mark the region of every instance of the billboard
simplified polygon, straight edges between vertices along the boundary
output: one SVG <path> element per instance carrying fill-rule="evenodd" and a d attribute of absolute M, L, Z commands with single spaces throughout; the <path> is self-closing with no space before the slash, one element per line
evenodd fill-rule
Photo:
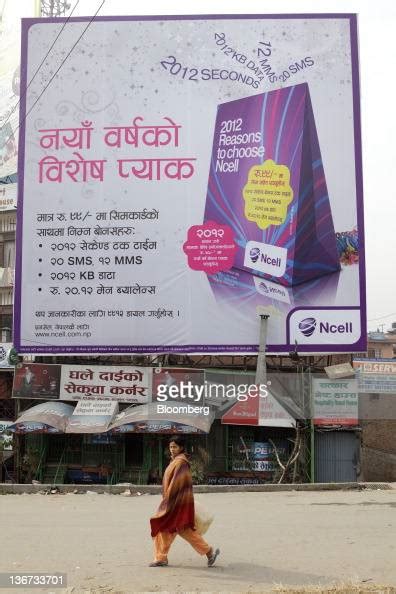
<path fill-rule="evenodd" d="M 366 326 L 359 91 L 356 15 L 305 15 L 153 17 L 96 17 L 38 103 L 39 83 L 34 80 L 22 102 L 19 170 L 18 249 L 15 306 L 15 341 L 19 353 L 201 353 L 246 353 L 258 351 L 260 311 L 269 313 L 267 344 L 269 353 L 290 352 L 298 344 L 298 352 L 358 352 L 366 349 Z M 22 81 L 23 89 L 62 23 L 61 19 L 25 20 L 23 24 Z M 84 18 L 71 18 L 44 66 L 54 72 L 89 22 Z"/>

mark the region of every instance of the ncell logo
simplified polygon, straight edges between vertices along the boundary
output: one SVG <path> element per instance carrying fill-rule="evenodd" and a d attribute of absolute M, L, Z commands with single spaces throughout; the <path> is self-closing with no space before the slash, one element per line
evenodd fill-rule
<path fill-rule="evenodd" d="M 285 273 L 287 261 L 287 249 L 272 245 L 253 241 L 248 241 L 245 247 L 244 258 L 244 266 L 275 277 L 282 277 Z"/>
<path fill-rule="evenodd" d="M 252 263 L 256 263 L 260 260 L 261 263 L 270 265 L 271 266 L 280 267 L 282 263 L 280 257 L 273 258 L 269 257 L 269 255 L 265 253 L 261 253 L 260 248 L 255 247 L 250 250 L 249 255 Z"/>
<path fill-rule="evenodd" d="M 352 322 L 344 322 L 340 324 L 331 324 L 327 322 L 321 322 L 319 327 L 320 333 L 332 333 L 330 334 L 339 333 L 352 333 L 353 331 Z"/>
<path fill-rule="evenodd" d="M 319 322 L 319 334 L 352 333 L 353 331 L 352 322 L 344 322 L 340 324 L 331 324 L 328 322 Z M 318 323 L 314 317 L 304 318 L 298 325 L 298 328 L 305 337 L 310 337 L 314 332 Z"/>
<path fill-rule="evenodd" d="M 259 288 L 264 292 L 267 294 L 272 294 L 281 295 L 281 296 L 285 294 L 285 292 L 282 288 L 275 286 L 269 286 L 262 281 L 259 284 Z"/>
<path fill-rule="evenodd" d="M 315 318 L 311 317 L 307 318 L 306 318 L 300 322 L 298 326 L 300 331 L 304 336 L 309 337 L 312 335 L 315 330 L 316 326 L 316 322 Z"/>
<path fill-rule="evenodd" d="M 260 255 L 260 249 L 256 247 L 254 248 L 252 248 L 249 253 L 251 261 L 255 264 L 258 260 Z"/>

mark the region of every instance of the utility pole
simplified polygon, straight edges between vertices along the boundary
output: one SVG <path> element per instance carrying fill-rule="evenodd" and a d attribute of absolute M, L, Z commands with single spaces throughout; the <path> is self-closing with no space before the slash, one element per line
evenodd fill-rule
<path fill-rule="evenodd" d="M 267 385 L 266 353 L 267 333 L 267 326 L 268 320 L 270 316 L 267 314 L 260 314 L 260 326 L 259 349 L 257 359 L 257 363 L 255 381 L 256 385 L 262 384 Z"/>

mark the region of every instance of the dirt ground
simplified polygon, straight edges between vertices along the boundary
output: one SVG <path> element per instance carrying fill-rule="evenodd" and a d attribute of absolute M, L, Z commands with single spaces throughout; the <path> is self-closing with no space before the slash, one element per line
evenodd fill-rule
<path fill-rule="evenodd" d="M 159 503 L 159 495 L 126 496 L 101 494 L 15 495 L 0 495 L 0 520 L 2 539 L 0 558 L 0 570 L 4 572 L 65 572 L 68 579 L 67 592 L 184 592 L 188 591 L 209 592 L 269 592 L 276 586 L 319 586 L 350 581 L 364 585 L 378 583 L 396 587 L 396 490 L 357 492 L 292 492 L 203 494 L 196 497 L 215 514 L 215 520 L 206 536 L 209 543 L 221 548 L 221 554 L 215 567 L 207 568 L 205 558 L 197 555 L 186 542 L 178 538 L 171 549 L 168 568 L 149 568 L 148 563 L 153 559 L 148 519 Z M 45 591 L 34 589 L 25 592 Z M 52 589 L 47 591 L 66 592 Z"/>

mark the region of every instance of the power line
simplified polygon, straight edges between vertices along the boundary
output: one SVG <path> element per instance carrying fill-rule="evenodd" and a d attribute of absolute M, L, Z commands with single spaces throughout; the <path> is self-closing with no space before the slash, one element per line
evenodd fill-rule
<path fill-rule="evenodd" d="M 101 4 L 82 32 L 65 57 L 58 68 L 45 86 L 42 91 L 28 111 L 26 113 L 22 121 L 18 125 L 11 135 L 14 135 L 25 121 L 35 106 L 41 98 L 50 85 L 57 75 L 66 61 L 69 57 L 84 35 L 89 27 L 95 19 L 106 0 L 103 0 Z M 4 145 L 11 139 L 10 135 L 4 143 Z"/>
<path fill-rule="evenodd" d="M 0 132 L 5 127 L 11 116 L 15 111 L 18 107 L 23 99 L 27 97 L 27 92 L 37 75 L 48 56 L 68 23 L 73 13 L 79 2 L 79 0 L 77 1 L 72 10 L 70 14 L 67 18 L 55 39 L 42 60 L 40 64 L 37 68 L 33 76 L 29 82 L 23 95 L 21 95 L 18 101 L 12 109 L 7 118 L 1 127 Z"/>
<path fill-rule="evenodd" d="M 371 319 L 368 320 L 368 322 L 376 321 L 379 320 L 393 316 L 396 316 L 396 312 L 394 312 L 386 315 Z"/>

